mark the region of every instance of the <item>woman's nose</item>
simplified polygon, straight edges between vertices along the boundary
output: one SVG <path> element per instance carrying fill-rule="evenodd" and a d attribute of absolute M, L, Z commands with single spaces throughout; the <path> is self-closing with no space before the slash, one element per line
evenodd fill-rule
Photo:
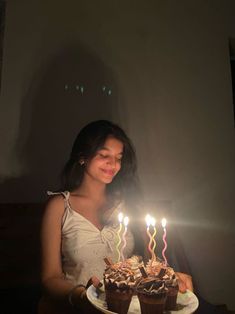
<path fill-rule="evenodd" d="M 117 166 L 116 165 L 116 158 L 111 156 L 108 158 L 108 164 L 109 164 L 113 167 Z"/>

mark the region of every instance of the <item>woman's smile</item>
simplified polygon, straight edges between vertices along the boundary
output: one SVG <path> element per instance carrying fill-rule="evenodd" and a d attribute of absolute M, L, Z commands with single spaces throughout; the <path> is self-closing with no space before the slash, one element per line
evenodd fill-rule
<path fill-rule="evenodd" d="M 102 171 L 107 175 L 113 177 L 114 176 L 116 171 L 115 170 L 103 169 L 101 167 L 101 171 Z"/>

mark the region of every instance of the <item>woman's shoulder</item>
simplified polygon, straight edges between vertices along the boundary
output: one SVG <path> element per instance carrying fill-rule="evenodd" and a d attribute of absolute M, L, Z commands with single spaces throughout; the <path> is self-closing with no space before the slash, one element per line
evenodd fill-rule
<path fill-rule="evenodd" d="M 48 193 L 49 198 L 47 199 L 45 207 L 45 212 L 51 212 L 56 213 L 56 211 L 59 215 L 59 213 L 63 214 L 64 213 L 65 205 L 65 198 L 66 200 L 65 192 L 57 192 L 55 193 Z"/>
<path fill-rule="evenodd" d="M 61 226 L 61 222 L 64 214 L 65 208 L 65 204 L 63 195 L 51 195 L 48 199 L 45 205 L 43 217 L 42 222 L 42 229 L 47 228 L 54 228 L 54 227 L 59 229 Z"/>

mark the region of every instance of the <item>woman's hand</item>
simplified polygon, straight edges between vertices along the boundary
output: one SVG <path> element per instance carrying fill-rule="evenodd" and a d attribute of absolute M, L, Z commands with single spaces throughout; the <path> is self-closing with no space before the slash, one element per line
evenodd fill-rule
<path fill-rule="evenodd" d="M 189 290 L 193 292 L 193 288 L 192 277 L 189 275 L 184 273 L 178 272 L 176 272 L 176 277 L 178 278 L 179 290 L 180 292 L 185 293 L 187 289 L 188 290 Z"/>
<path fill-rule="evenodd" d="M 80 294 L 79 299 L 80 297 L 80 301 L 78 303 L 79 307 L 80 306 L 84 313 L 95 314 L 101 314 L 101 312 L 96 309 L 89 301 L 87 298 L 86 289 L 87 289 L 92 285 L 96 287 L 100 287 L 102 285 L 100 281 L 97 277 L 93 276 L 88 281 L 86 286 Z"/>
<path fill-rule="evenodd" d="M 99 279 L 95 276 L 92 276 L 88 281 L 86 287 L 86 289 L 90 286 L 92 285 L 97 288 L 98 287 L 102 286 L 102 284 Z"/>

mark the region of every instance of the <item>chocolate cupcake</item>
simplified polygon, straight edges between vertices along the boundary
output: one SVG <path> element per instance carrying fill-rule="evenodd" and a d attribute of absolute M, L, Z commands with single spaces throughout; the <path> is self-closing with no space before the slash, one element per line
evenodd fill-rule
<path fill-rule="evenodd" d="M 132 258 L 126 260 L 126 261 L 113 264 L 110 263 L 106 268 L 104 274 L 104 282 L 106 297 L 106 301 L 108 310 L 116 312 L 120 314 L 125 314 L 128 312 L 129 306 L 137 284 L 141 279 L 141 273 L 139 269 L 140 260 L 137 256 Z"/>
<path fill-rule="evenodd" d="M 156 277 L 160 279 L 158 280 L 163 280 L 167 289 L 167 297 L 165 305 L 165 310 L 170 311 L 170 310 L 174 310 L 176 307 L 176 302 L 179 288 L 178 286 L 178 282 L 174 271 L 172 267 L 166 266 L 165 265 L 160 259 L 157 259 L 153 261 L 148 261 L 147 265 L 146 266 L 146 271 L 149 276 Z"/>
<path fill-rule="evenodd" d="M 142 279 L 137 288 L 137 294 L 139 301 L 141 310 L 141 314 L 162 314 L 164 310 L 167 296 L 167 292 L 168 290 L 165 284 L 164 280 L 161 280 L 156 277 L 148 277 L 144 279 Z"/>

